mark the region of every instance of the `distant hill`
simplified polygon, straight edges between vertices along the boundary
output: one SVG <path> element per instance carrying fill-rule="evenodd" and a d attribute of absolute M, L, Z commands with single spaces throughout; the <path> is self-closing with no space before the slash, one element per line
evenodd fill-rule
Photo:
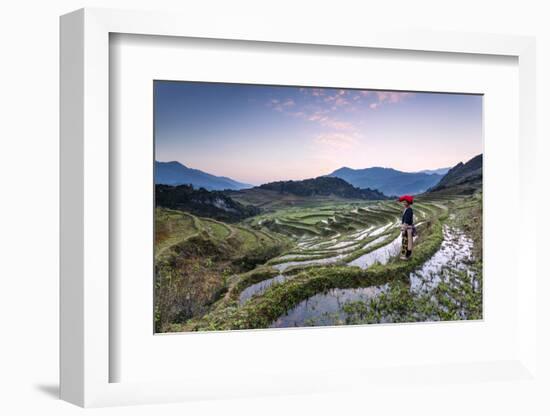
<path fill-rule="evenodd" d="M 422 172 L 413 173 L 400 171 L 390 168 L 374 167 L 362 169 L 355 169 L 344 167 L 335 171 L 328 175 L 330 177 L 337 177 L 343 179 L 356 187 L 376 189 L 387 195 L 418 194 L 425 191 L 439 182 L 443 175 L 435 173 L 430 174 Z"/>
<path fill-rule="evenodd" d="M 269 210 L 274 210 L 289 207 L 308 206 L 327 203 L 347 203 L 351 200 L 384 199 L 388 199 L 388 197 L 378 191 L 370 189 L 358 189 L 341 179 L 337 178 L 323 177 L 313 179 L 309 179 L 301 181 L 287 181 L 273 182 L 249 189 L 245 189 L 238 191 L 225 191 L 224 193 L 230 196 L 235 200 L 244 204 L 249 204 Z"/>
<path fill-rule="evenodd" d="M 196 188 L 204 188 L 208 190 L 238 190 L 252 187 L 252 185 L 239 182 L 227 177 L 216 176 L 197 169 L 189 168 L 176 161 L 168 162 L 161 162 L 155 161 L 155 184 L 180 185 L 184 184 L 191 185 Z"/>
<path fill-rule="evenodd" d="M 429 169 L 419 171 L 419 172 L 416 173 L 425 173 L 431 175 L 431 174 L 444 175 L 452 168 L 450 167 L 445 167 L 447 168 L 442 168 L 429 170 Z"/>
<path fill-rule="evenodd" d="M 160 184 L 156 186 L 155 196 L 156 206 L 186 211 L 198 216 L 212 218 L 223 221 L 230 222 L 235 222 L 260 213 L 260 209 L 250 205 L 243 205 L 220 191 L 209 191 L 203 188 L 197 189 L 190 185 L 183 185 L 173 186 Z"/>
<path fill-rule="evenodd" d="M 457 194 L 469 194 L 481 189 L 482 187 L 482 177 L 483 157 L 481 153 L 465 163 L 461 162 L 449 170 L 449 171 L 436 185 L 429 189 L 430 193 L 447 191 Z"/>
<path fill-rule="evenodd" d="M 264 184 L 258 187 L 261 189 L 275 191 L 282 194 L 287 193 L 304 197 L 315 196 L 336 196 L 344 198 L 355 199 L 378 200 L 387 199 L 386 195 L 374 189 L 361 189 L 354 186 L 342 179 L 335 177 L 329 177 L 325 176 L 316 178 L 297 181 L 280 181 Z"/>

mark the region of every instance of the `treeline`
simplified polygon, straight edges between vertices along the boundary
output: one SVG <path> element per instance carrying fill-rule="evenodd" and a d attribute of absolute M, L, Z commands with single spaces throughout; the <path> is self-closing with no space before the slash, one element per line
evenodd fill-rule
<path fill-rule="evenodd" d="M 196 189 L 191 185 L 180 185 L 176 186 L 164 185 L 156 185 L 155 200 L 156 206 L 185 211 L 198 216 L 206 217 L 228 222 L 236 222 L 260 213 L 260 209 L 250 205 L 244 205 L 234 200 L 220 191 L 209 191 L 203 188 Z"/>
<path fill-rule="evenodd" d="M 378 200 L 388 199 L 388 197 L 377 190 L 368 188 L 364 189 L 357 188 L 342 179 L 335 177 L 322 176 L 316 178 L 297 181 L 280 181 L 263 184 L 258 188 L 275 191 L 282 193 L 287 193 L 305 197 L 312 196 L 330 196 L 332 195 L 344 198 L 355 199 Z"/>

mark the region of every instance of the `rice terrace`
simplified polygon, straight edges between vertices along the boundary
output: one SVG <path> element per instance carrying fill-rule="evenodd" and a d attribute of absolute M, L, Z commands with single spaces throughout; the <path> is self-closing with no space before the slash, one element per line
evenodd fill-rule
<path fill-rule="evenodd" d="M 232 164 L 229 161 L 235 159 L 230 150 L 208 148 L 206 156 L 222 160 L 229 166 L 219 176 L 170 160 L 174 148 L 159 140 L 164 130 L 156 127 L 157 152 L 166 162 L 155 161 L 155 332 L 288 328 L 288 327 L 423 322 L 423 321 L 475 320 L 483 317 L 483 276 L 482 275 L 482 151 L 471 154 L 468 158 L 454 156 L 455 149 L 439 145 L 431 162 L 427 152 L 420 170 L 375 167 L 383 164 L 367 163 L 354 169 L 341 166 L 357 165 L 358 149 L 363 140 L 368 141 L 360 126 L 362 120 L 391 110 L 407 99 L 409 106 L 416 97 L 384 95 L 374 92 L 184 82 L 158 85 L 156 114 L 164 107 L 173 108 L 176 105 L 173 99 L 163 104 L 159 98 L 164 87 L 181 87 L 188 98 L 192 90 L 205 95 L 214 90 L 219 93 L 198 102 L 212 111 L 212 100 L 222 100 L 221 87 L 264 89 L 246 97 L 253 110 L 273 113 L 279 126 L 288 118 L 292 130 L 302 117 L 288 114 L 308 111 L 307 128 L 314 125 L 321 130 L 341 130 L 350 136 L 330 136 L 341 146 L 332 148 L 328 139 L 316 141 L 296 158 L 329 144 L 329 151 L 321 156 L 335 162 L 327 172 L 287 173 L 275 148 L 271 153 L 259 144 L 264 153 L 264 164 L 253 163 L 248 177 L 248 155 Z M 397 201 L 398 195 L 413 194 L 414 232 L 412 254 L 402 255 L 404 207 Z M 338 98 L 357 106 L 365 99 L 363 115 L 347 115 L 347 104 L 336 105 Z M 373 147 L 368 156 L 375 160 L 385 144 Z M 274 175 L 267 171 L 271 157 L 278 163 Z M 476 142 L 472 149 L 481 150 L 481 136 L 473 129 Z M 455 94 L 449 98 L 440 96 L 429 99 L 459 100 L 463 97 Z M 448 111 L 466 111 L 462 100 L 456 110 L 450 103 Z M 272 94 L 292 93 L 290 102 Z M 395 158 L 395 167 L 407 162 L 407 157 Z M 328 118 L 317 124 L 315 113 Z M 256 103 L 265 94 L 268 105 Z M 234 96 L 226 92 L 234 109 Z M 169 120 L 157 115 L 157 123 Z M 432 103 L 428 100 L 423 104 L 427 109 Z M 480 116 L 472 110 L 478 124 Z"/>

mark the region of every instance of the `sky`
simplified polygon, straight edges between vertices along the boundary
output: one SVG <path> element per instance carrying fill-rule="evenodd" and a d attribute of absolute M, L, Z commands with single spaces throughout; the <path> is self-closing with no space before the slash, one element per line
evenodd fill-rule
<path fill-rule="evenodd" d="M 409 172 L 455 166 L 460 161 L 465 162 L 482 151 L 482 95 L 476 95 L 327 88 L 296 87 L 172 81 L 154 81 L 154 111 L 155 159 L 159 161 L 177 161 L 188 167 L 255 185 L 278 180 L 299 180 L 328 174 L 343 166 L 358 169 L 379 166 Z"/>

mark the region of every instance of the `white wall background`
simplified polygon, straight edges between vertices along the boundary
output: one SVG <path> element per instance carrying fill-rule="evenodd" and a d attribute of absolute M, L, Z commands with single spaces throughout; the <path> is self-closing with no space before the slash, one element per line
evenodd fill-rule
<path fill-rule="evenodd" d="M 301 24 L 306 31 L 309 25 L 320 25 L 330 32 L 346 25 L 424 28 L 447 30 L 536 35 L 538 44 L 538 106 L 539 158 L 538 188 L 541 193 L 541 211 L 532 215 L 541 215 L 539 241 L 540 265 L 544 260 L 542 232 L 548 233 L 548 175 L 543 165 L 548 166 L 550 127 L 550 28 L 546 1 L 466 0 L 457 1 L 399 0 L 373 2 L 340 0 L 336 1 L 209 1 L 193 2 L 161 0 L 89 0 L 85 2 L 64 0 L 13 0 L 0 5 L 0 185 L 0 314 L 3 332 L 0 344 L 0 413 L 10 415 L 39 413 L 64 415 L 81 413 L 81 409 L 57 400 L 58 362 L 58 16 L 81 7 L 104 7 L 175 10 L 196 14 L 207 25 L 211 14 L 220 14 L 238 23 L 240 18 L 279 20 L 282 31 L 287 24 Z M 284 414 L 315 413 L 320 415 L 337 413 L 420 414 L 547 414 L 549 407 L 542 390 L 533 390 L 529 385 L 517 386 L 503 382 L 479 388 L 457 383 L 452 397 L 435 385 L 429 391 L 412 388 L 397 393 L 389 386 L 384 397 L 355 397 L 342 393 L 318 396 L 266 398 L 167 405 L 93 410 L 97 415 L 188 414 Z M 541 344 L 540 367 L 548 375 L 549 328 L 550 304 L 539 302 L 542 319 L 539 323 Z M 539 293 L 550 293 L 550 285 L 544 281 Z"/>

